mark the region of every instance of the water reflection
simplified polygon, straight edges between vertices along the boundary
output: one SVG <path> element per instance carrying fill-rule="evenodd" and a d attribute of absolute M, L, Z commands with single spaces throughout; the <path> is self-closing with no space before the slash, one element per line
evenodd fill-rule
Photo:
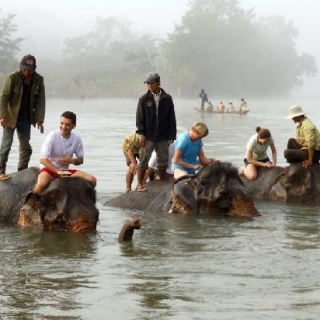
<path fill-rule="evenodd" d="M 318 319 L 320 306 L 319 301 L 320 288 L 319 271 L 320 262 L 319 237 L 319 208 L 309 206 L 291 206 L 280 203 L 257 203 L 257 208 L 263 215 L 251 220 L 239 220 L 211 217 L 186 217 L 179 215 L 126 211 L 103 206 L 103 200 L 124 190 L 126 166 L 120 146 L 123 138 L 135 129 L 135 116 L 136 100 L 84 100 L 49 100 L 46 124 L 46 132 L 57 129 L 59 116 L 65 110 L 75 111 L 78 116 L 77 131 L 82 136 L 86 152 L 84 165 L 80 168 L 97 176 L 98 207 L 101 212 L 97 235 L 88 235 L 52 232 L 19 228 L 1 224 L 0 233 L 0 281 L 1 319 L 159 319 L 163 318 L 182 319 Z M 246 142 L 258 124 L 269 128 L 274 136 L 278 152 L 280 165 L 285 164 L 282 158 L 287 139 L 294 134 L 294 124 L 284 119 L 291 103 L 278 101 L 250 101 L 250 112 L 247 116 L 203 114 L 194 111 L 194 101 L 175 101 L 179 133 L 188 129 L 196 121 L 203 121 L 208 125 L 210 133 L 204 140 L 204 149 L 207 155 L 231 162 L 237 166 L 242 165 Z M 142 228 L 135 232 L 132 243 L 118 243 L 117 237 L 124 222 L 134 215 L 141 217 Z M 39 153 L 44 137 L 35 130 L 32 135 L 33 152 L 31 165 L 39 165 Z M 15 138 L 8 165 L 8 173 L 15 171 L 17 166 L 18 145 Z M 310 104 L 308 114 L 315 119 L 319 112 Z"/>

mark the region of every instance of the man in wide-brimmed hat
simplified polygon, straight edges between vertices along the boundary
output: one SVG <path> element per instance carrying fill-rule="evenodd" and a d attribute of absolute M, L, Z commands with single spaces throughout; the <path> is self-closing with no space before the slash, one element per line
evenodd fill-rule
<path fill-rule="evenodd" d="M 288 163 L 302 162 L 302 165 L 306 168 L 310 167 L 314 163 L 319 163 L 320 157 L 320 134 L 318 130 L 314 124 L 305 116 L 305 113 L 299 105 L 293 105 L 289 110 L 289 115 L 285 118 L 289 119 L 293 119 L 294 123 L 298 123 L 296 130 L 296 138 L 290 138 L 288 141 L 287 148 L 284 152 L 284 156 L 287 160 Z"/>

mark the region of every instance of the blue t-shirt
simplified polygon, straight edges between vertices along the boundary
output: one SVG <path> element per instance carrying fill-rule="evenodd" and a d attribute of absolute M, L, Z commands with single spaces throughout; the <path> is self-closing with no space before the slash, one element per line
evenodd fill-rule
<path fill-rule="evenodd" d="M 179 136 L 176 141 L 175 146 L 175 148 L 181 151 L 182 153 L 181 159 L 185 162 L 196 165 L 197 163 L 198 165 L 198 157 L 200 149 L 203 147 L 203 143 L 201 139 L 200 140 L 192 141 L 189 135 L 188 131 Z M 180 169 L 185 171 L 189 173 L 189 174 L 193 174 L 195 173 L 195 169 L 191 168 L 186 168 L 176 163 L 174 163 L 174 169 Z"/>

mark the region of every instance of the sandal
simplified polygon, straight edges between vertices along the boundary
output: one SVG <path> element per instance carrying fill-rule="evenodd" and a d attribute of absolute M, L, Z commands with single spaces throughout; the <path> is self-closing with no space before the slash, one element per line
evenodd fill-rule
<path fill-rule="evenodd" d="M 143 187 L 137 187 L 136 190 L 138 192 L 143 192 L 147 191 L 147 189 Z"/>
<path fill-rule="evenodd" d="M 4 174 L 0 174 L 0 181 L 6 181 L 11 178 L 9 177 L 5 174 L 3 173 Z"/>

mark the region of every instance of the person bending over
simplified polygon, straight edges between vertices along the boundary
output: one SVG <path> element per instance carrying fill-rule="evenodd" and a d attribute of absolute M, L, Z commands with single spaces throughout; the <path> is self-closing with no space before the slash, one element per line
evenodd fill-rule
<path fill-rule="evenodd" d="M 247 151 L 246 154 L 246 158 L 244 159 L 245 167 L 241 169 L 240 174 L 245 176 L 249 180 L 255 180 L 257 177 L 257 167 L 272 167 L 276 165 L 277 161 L 277 153 L 274 141 L 269 130 L 261 127 L 257 127 L 256 130 L 257 133 L 250 137 L 246 147 Z M 267 149 L 270 147 L 272 151 L 272 163 L 267 155 Z"/>
<path fill-rule="evenodd" d="M 200 122 L 196 122 L 187 132 L 181 134 L 177 139 L 175 145 L 175 150 L 173 158 L 174 168 L 174 178 L 177 179 L 182 176 L 190 174 L 194 174 L 201 169 L 203 164 L 209 164 L 214 161 L 205 156 L 203 149 L 203 144 L 202 139 L 208 135 L 209 131 L 206 125 Z"/>

